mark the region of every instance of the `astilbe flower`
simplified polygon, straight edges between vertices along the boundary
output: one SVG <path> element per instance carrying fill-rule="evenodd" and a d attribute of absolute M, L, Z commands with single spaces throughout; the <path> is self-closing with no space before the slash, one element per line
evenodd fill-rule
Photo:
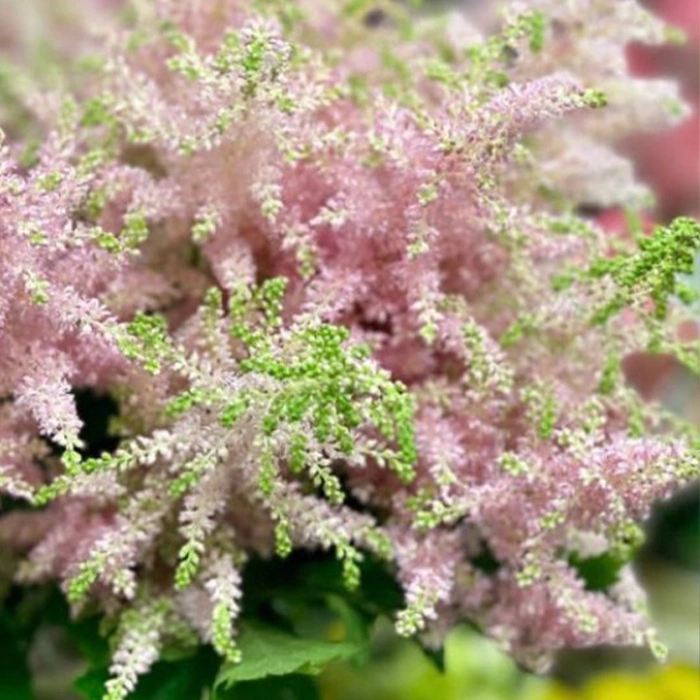
<path fill-rule="evenodd" d="M 471 618 L 521 660 L 539 669 L 560 646 L 654 641 L 637 595 L 587 590 L 573 560 L 605 552 L 627 557 L 651 505 L 699 472 L 692 435 L 658 407 L 643 404 L 621 379 L 620 360 L 632 349 L 672 352 L 698 372 L 697 347 L 679 342 L 674 331 L 689 293 L 676 276 L 690 269 L 700 236 L 696 223 L 684 219 L 636 241 L 611 236 L 575 214 L 577 206 L 640 205 L 648 195 L 614 147 L 631 130 L 666 126 L 684 112 L 670 83 L 629 79 L 623 56 L 628 40 L 664 41 L 665 28 L 631 1 L 514 2 L 505 9 L 499 33 L 483 37 L 462 18 L 409 20 L 398 10 L 377 30 L 363 26 L 361 3 L 338 9 L 331 3 L 159 2 L 137 4 L 130 30 L 114 30 L 80 95 L 55 102 L 59 123 L 41 123 L 47 136 L 33 163 L 20 163 L 19 148 L 4 146 L 0 181 L 2 442 L 1 488 L 45 510 L 8 514 L 0 524 L 2 538 L 30 551 L 18 574 L 24 582 L 59 578 L 76 610 L 89 595 L 119 620 L 108 699 L 124 698 L 159 654 L 165 639 L 184 624 L 233 662 L 241 576 L 248 556 L 286 555 L 296 548 L 334 550 L 349 586 L 361 585 L 359 563 L 368 551 L 387 561 L 406 591 L 406 608 L 398 614 L 398 630 L 434 642 L 456 621 Z M 84 454 L 72 388 L 109 392 L 119 402 L 118 448 L 95 458 Z M 34 520 L 30 538 L 17 535 Z"/>

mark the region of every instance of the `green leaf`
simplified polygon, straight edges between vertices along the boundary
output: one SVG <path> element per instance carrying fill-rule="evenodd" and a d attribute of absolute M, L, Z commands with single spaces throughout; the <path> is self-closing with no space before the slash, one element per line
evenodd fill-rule
<path fill-rule="evenodd" d="M 216 692 L 215 700 L 320 700 L 320 695 L 314 682 L 308 675 L 287 675 L 266 678 L 255 681 L 250 681 L 239 683 L 229 690 Z"/>
<path fill-rule="evenodd" d="M 296 673 L 317 674 L 330 662 L 354 657 L 363 651 L 362 645 L 352 641 L 332 642 L 317 639 L 301 638 L 267 625 L 251 622 L 242 625 L 239 639 L 242 661 L 237 664 L 224 663 L 220 669 L 215 684 L 215 688 L 228 688 L 241 681 L 254 680 L 271 676 L 282 676 Z"/>

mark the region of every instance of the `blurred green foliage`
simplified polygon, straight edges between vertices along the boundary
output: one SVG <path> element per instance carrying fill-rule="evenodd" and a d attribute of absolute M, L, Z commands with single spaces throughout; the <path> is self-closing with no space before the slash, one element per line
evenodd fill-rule
<path fill-rule="evenodd" d="M 443 673 L 415 643 L 404 640 L 398 641 L 392 634 L 390 625 L 387 621 L 377 632 L 372 663 L 366 667 L 353 667 L 349 665 L 333 665 L 319 678 L 324 700 L 445 700 L 536 700 L 545 688 L 545 681 L 521 672 L 513 661 L 493 643 L 469 628 L 462 626 L 455 629 L 448 635 L 444 649 L 444 669 Z"/>

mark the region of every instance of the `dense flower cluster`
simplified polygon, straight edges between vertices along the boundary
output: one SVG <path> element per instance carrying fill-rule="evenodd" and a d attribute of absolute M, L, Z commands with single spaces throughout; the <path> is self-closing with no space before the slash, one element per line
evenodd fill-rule
<path fill-rule="evenodd" d="M 624 382 L 619 361 L 635 348 L 671 353 L 698 372 L 698 346 L 675 335 L 691 293 L 677 275 L 691 270 L 700 227 L 686 218 L 644 236 L 613 237 L 576 213 L 582 207 L 643 206 L 649 197 L 614 146 L 628 132 L 670 125 L 685 112 L 671 83 L 629 78 L 623 52 L 628 41 L 666 41 L 667 29 L 630 0 L 532 0 L 507 4 L 499 30 L 484 36 L 462 16 L 409 18 L 391 3 L 376 28 L 364 21 L 371 2 L 135 2 L 124 27 L 111 27 L 99 55 L 81 63 L 85 78 L 73 95 L 34 101 L 45 136 L 37 150 L 9 141 L 0 155 L 0 451 L 0 483 L 7 494 L 36 506 L 2 515 L 0 536 L 27 555 L 16 575 L 25 582 L 59 579 L 77 612 L 90 599 L 117 621 L 109 700 L 124 699 L 171 638 L 193 633 L 233 663 L 239 658 L 235 632 L 246 560 L 305 549 L 335 551 L 349 587 L 361 585 L 359 562 L 370 553 L 386 562 L 404 588 L 406 606 L 397 616 L 398 631 L 436 644 L 457 620 L 472 619 L 519 659 L 538 669 L 560 646 L 654 642 L 635 582 L 625 571 L 610 590 L 588 591 L 575 562 L 604 553 L 626 560 L 652 503 L 699 473 L 694 435 L 658 407 L 643 404 Z M 114 397 L 116 450 L 94 455 L 84 443 L 73 391 L 87 389 Z"/>

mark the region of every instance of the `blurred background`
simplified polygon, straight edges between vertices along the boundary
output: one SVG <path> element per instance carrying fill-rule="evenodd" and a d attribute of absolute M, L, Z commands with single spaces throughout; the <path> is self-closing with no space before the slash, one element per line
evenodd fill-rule
<path fill-rule="evenodd" d="M 646 652 L 629 649 L 597 649 L 560 655 L 550 677 L 538 679 L 521 671 L 491 643 L 466 627 L 455 630 L 448 638 L 442 671 L 415 644 L 397 639 L 388 620 L 376 627 L 372 663 L 359 669 L 343 663 L 329 668 L 320 676 L 320 690 L 323 700 L 696 700 L 700 699 L 700 489 L 696 483 L 671 501 L 660 505 L 648 525 L 648 538 L 636 561 L 636 572 L 648 592 L 652 616 L 669 651 L 668 664 L 661 666 Z M 666 132 L 636 135 L 622 146 L 635 163 L 640 177 L 650 184 L 657 196 L 657 206 L 649 215 L 650 221 L 665 222 L 678 215 L 700 216 L 700 120 L 698 108 L 700 84 L 700 0 L 643 0 L 650 9 L 684 31 L 688 39 L 683 46 L 648 47 L 634 44 L 628 48 L 630 68 L 641 76 L 670 76 L 679 81 L 693 114 L 679 126 Z M 64 79 L 52 66 L 56 55 L 67 48 L 55 43 L 58 36 L 69 42 L 70 32 L 55 32 L 57 25 L 69 26 L 75 13 L 94 13 L 94 22 L 120 0 L 0 0 L 0 124 L 13 136 L 29 126 L 21 111 L 26 87 L 3 55 L 21 57 L 47 85 Z M 700 425 L 700 383 L 667 357 L 640 354 L 628 359 L 625 369 L 629 380 L 645 397 L 661 399 L 686 418 Z M 48 633 L 32 651 L 32 665 L 37 674 L 36 697 L 45 700 L 70 700 L 76 696 L 64 689 L 75 672 L 70 657 Z M 472 15 L 486 26 L 494 19 L 496 0 L 424 0 L 424 12 L 450 7 Z M 627 225 L 622 211 L 591 212 L 605 226 L 619 230 Z M 694 327 L 683 329 L 686 333 L 699 334 L 700 317 Z M 695 272 L 695 283 L 700 290 L 700 263 Z M 9 661 L 0 664 L 3 674 Z M 381 21 L 376 15 L 367 22 Z"/>

